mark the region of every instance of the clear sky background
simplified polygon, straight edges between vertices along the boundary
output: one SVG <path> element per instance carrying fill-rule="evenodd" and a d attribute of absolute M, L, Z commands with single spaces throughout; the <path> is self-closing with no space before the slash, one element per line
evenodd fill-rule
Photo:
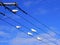
<path fill-rule="evenodd" d="M 0 0 L 0 1 L 5 2 L 17 2 L 20 7 L 27 12 L 32 16 L 39 20 L 41 23 L 48 25 L 48 27 L 52 29 L 53 31 L 57 32 L 55 33 L 51 31 L 50 31 L 45 27 L 40 24 L 36 21 L 27 15 L 20 11 L 16 12 L 18 13 L 15 15 L 6 9 L 3 8 L 5 7 L 0 7 L 0 12 L 6 13 L 5 14 L 18 22 L 20 22 L 22 25 L 21 25 L 6 17 L 3 17 L 0 13 L 0 18 L 2 18 L 8 22 L 16 26 L 16 25 L 20 25 L 22 27 L 18 30 L 12 26 L 11 26 L 3 21 L 0 20 L 0 45 L 49 45 L 47 44 L 52 45 L 57 45 L 53 43 L 55 42 L 56 43 L 59 45 L 60 45 L 59 43 L 60 41 L 60 36 L 58 34 L 59 34 L 60 34 L 60 0 Z M 24 33 L 19 30 L 21 30 L 27 33 L 27 32 L 31 32 L 31 27 L 32 28 L 37 30 L 37 33 L 41 34 L 40 35 L 33 33 L 33 36 L 35 37 L 31 37 Z M 53 38 L 49 36 L 45 33 L 43 32 L 39 29 L 35 27 L 36 26 L 40 28 L 41 28 L 45 31 L 49 33 L 49 34 L 53 36 Z M 20 15 L 34 24 L 35 26 L 33 26 L 33 25 L 26 21 L 22 18 L 16 15 L 19 15 Z M 37 36 L 43 36 L 41 37 L 43 41 L 41 41 L 41 42 L 35 39 Z M 13 9 L 17 9 L 18 8 L 11 6 L 13 7 L 9 6 L 9 8 Z M 30 30 L 29 30 L 24 27 L 25 26 L 29 28 Z M 48 41 L 49 38 L 51 41 Z M 43 43 L 44 40 L 45 43 Z M 43 39 L 46 38 L 48 39 Z M 23 24 L 24 26 L 22 26 Z M 56 33 L 57 33 L 58 33 L 57 35 Z M 53 42 L 51 42 L 52 40 Z"/>

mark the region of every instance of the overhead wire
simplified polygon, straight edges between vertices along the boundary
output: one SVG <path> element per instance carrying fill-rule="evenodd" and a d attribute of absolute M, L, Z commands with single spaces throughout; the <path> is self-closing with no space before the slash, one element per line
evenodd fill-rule
<path fill-rule="evenodd" d="M 56 33 L 58 32 L 52 31 L 54 30 L 49 27 L 48 26 L 48 25 L 42 23 L 34 17 L 29 14 L 21 8 L 16 4 L 16 7 L 21 11 L 33 19 L 40 24 L 44 26 L 49 30 L 55 33 L 55 34 L 60 36 L 60 34 Z M 40 34 L 35 32 L 35 33 L 40 35 Z M 52 37 L 51 34 L 50 36 Z M 57 42 L 56 44 L 58 45 Z M 28 20 L 28 22 L 29 22 L 29 21 Z M 32 24 L 32 23 L 31 22 L 31 24 Z M 47 32 L 47 34 L 48 34 L 48 33 Z M 56 38 L 56 40 L 57 40 L 57 39 Z"/>
<path fill-rule="evenodd" d="M 18 6 L 16 2 L 15 1 L 16 5 L 15 6 L 21 11 L 33 19 L 39 23 L 44 26 L 49 30 L 55 33 L 60 36 L 60 34 L 56 33 L 58 32 L 52 31 L 54 30 L 49 27 L 48 26 L 48 25 L 42 23 L 34 17 L 29 14 Z M 3 4 L 2 1 L 1 3 Z M 4 4 L 4 6 L 5 6 L 5 5 Z M 10 9 L 10 11 L 11 11 L 11 10 Z"/>
<path fill-rule="evenodd" d="M 31 22 L 20 15 L 15 15 L 18 16 L 31 24 L 38 29 L 39 29 L 45 33 L 51 36 L 52 37 L 54 37 L 42 29 L 38 27 L 32 23 Z M 17 13 L 12 12 L 12 10 L 11 9 L 7 7 L 1 2 L 4 7 L 5 8 L 11 12 L 15 14 Z"/>
<path fill-rule="evenodd" d="M 41 23 L 42 22 L 36 19 L 36 18 L 32 16 L 22 9 L 16 4 L 16 7 L 21 11 L 33 19 L 40 24 L 44 26 L 49 30 L 55 33 L 60 36 L 60 34 L 59 34 L 49 27 L 48 26 L 48 25 Z"/>
<path fill-rule="evenodd" d="M 0 12 L 3 16 L 5 16 L 10 19 L 19 24 L 29 30 L 31 30 L 29 28 L 25 26 L 13 19 L 7 16 L 3 13 Z M 51 42 L 52 42 L 57 45 L 56 43 L 46 38 L 43 39 L 46 39 Z M 42 35 L 41 37 L 43 37 Z M 12 26 L 13 26 L 13 25 L 12 24 Z M 14 25 L 14 27 L 15 27 L 15 26 Z M 21 30 L 20 29 L 20 31 L 21 31 Z M 23 31 L 22 30 L 22 32 L 23 32 Z M 38 33 L 37 32 L 37 34 L 38 34 Z M 40 35 L 40 34 L 39 33 L 39 35 Z M 31 35 L 30 34 L 30 36 L 31 36 Z M 33 36 L 32 35 L 32 37 L 33 37 Z"/>
<path fill-rule="evenodd" d="M 16 28 L 16 26 L 8 22 L 3 19 L 0 18 L 0 20 L 4 21 L 4 22 L 6 22 L 7 24 L 11 25 L 11 26 Z M 8 17 L 10 19 L 21 25 L 20 23 L 19 23 L 13 19 L 12 18 Z M 49 45 L 48 43 L 45 42 L 45 41 L 40 41 L 39 39 L 38 41 L 40 41 L 41 42 Z M 18 29 L 16 29 L 26 34 L 27 33 L 21 30 Z M 6 16 L 5 14 L 0 12 L 0 14 L 2 14 L 4 16 L 5 15 Z M 29 35 L 30 37 L 34 37 L 33 35 Z M 28 29 L 28 28 L 25 28 Z M 26 27 L 24 26 L 24 27 Z M 37 40 L 36 38 L 35 38 Z M 4 15 L 3 14 L 4 14 Z M 28 34 L 27 34 L 28 35 Z"/>
<path fill-rule="evenodd" d="M 16 4 L 16 7 L 21 11 L 33 19 L 40 24 L 44 26 L 50 31 L 54 32 L 55 34 L 60 36 L 60 34 L 56 32 L 45 24 L 42 23 L 34 17 L 29 14 L 21 8 Z M 36 28 L 40 29 L 44 32 L 48 34 L 50 34 L 44 31 L 44 30 L 36 26 Z M 31 24 L 35 26 L 34 24 L 27 20 L 25 21 L 27 21 L 31 23 Z M 38 33 L 34 32 L 37 34 L 40 34 Z M 21 17 L 20 14 L 19 16 Z M 24 16 L 23 18 L 25 19 Z M 50 36 L 52 37 L 51 34 Z M 56 38 L 56 40 L 57 40 L 57 39 Z"/>
<path fill-rule="evenodd" d="M 13 11 L 9 9 L 11 8 L 9 8 L 4 5 L 3 6 L 13 13 L 15 14 L 16 13 L 12 12 Z M 40 28 L 36 27 L 36 28 L 40 29 L 44 32 L 51 36 L 52 37 L 51 35 Z M 31 22 L 27 20 L 23 17 L 22 18 L 27 21 L 31 24 L 35 26 L 35 25 L 31 23 Z M 20 14 L 19 16 L 21 17 Z M 2 2 L 2 4 L 3 4 L 3 3 Z M 22 11 L 22 10 L 21 9 L 21 11 Z M 23 12 L 24 12 L 24 11 L 23 10 Z"/>
<path fill-rule="evenodd" d="M 20 17 L 31 24 L 38 29 L 39 29 L 50 36 L 53 37 L 53 36 L 46 32 L 42 29 L 36 26 L 32 23 L 20 15 L 17 15 Z M 12 11 L 11 9 L 7 7 L 2 3 L 3 6 L 13 13 L 16 14 L 13 12 Z"/>

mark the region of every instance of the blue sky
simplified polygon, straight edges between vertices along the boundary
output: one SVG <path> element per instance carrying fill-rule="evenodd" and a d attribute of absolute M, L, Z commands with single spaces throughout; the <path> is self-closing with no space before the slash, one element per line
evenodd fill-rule
<path fill-rule="evenodd" d="M 60 36 L 51 31 L 50 31 L 45 27 L 40 24 L 36 21 L 27 15 L 20 11 L 19 11 L 16 13 L 18 14 L 16 15 L 13 14 L 9 11 L 6 9 L 3 8 L 5 7 L 0 7 L 0 12 L 6 13 L 5 14 L 18 22 L 20 22 L 22 25 L 19 24 L 6 17 L 1 16 L 1 15 L 0 13 L 0 18 L 2 18 L 8 22 L 16 26 L 16 25 L 20 25 L 22 27 L 18 30 L 12 26 L 11 26 L 3 21 L 0 20 L 0 45 L 41 45 L 39 44 L 43 45 L 47 45 L 47 44 L 52 45 L 56 45 L 53 43 L 54 42 L 55 42 L 59 45 L 60 45 L 59 43 L 60 41 Z M 3 2 L 17 2 L 20 7 L 27 12 L 32 16 L 39 20 L 40 21 L 44 24 L 48 25 L 52 30 L 59 34 L 60 34 L 60 24 L 59 26 L 60 22 L 59 20 L 60 18 L 60 0 L 21 0 L 23 1 L 19 0 L 11 0 L 13 1 L 9 0 L 0 0 Z M 37 30 L 37 34 L 38 32 L 40 35 L 33 33 L 33 37 L 34 36 L 33 38 L 29 36 L 28 35 L 23 33 L 24 32 L 18 31 L 21 30 L 27 33 L 27 32 L 31 32 L 31 30 L 29 30 L 24 27 L 25 26 L 29 28 L 29 29 L 33 28 Z M 39 29 L 38 29 L 35 27 L 36 26 L 40 28 L 41 28 L 45 31 L 49 33 L 49 34 L 53 36 L 53 38 L 49 36 L 45 33 L 43 32 Z M 29 23 L 20 17 L 18 16 L 17 15 L 19 15 L 20 15 L 34 24 L 35 25 L 34 27 L 33 25 Z M 40 43 L 39 41 L 35 39 L 38 35 L 39 36 L 41 37 L 42 36 L 43 40 L 42 38 L 43 41 L 42 40 Z M 53 42 L 48 41 L 49 40 L 47 40 L 43 38 L 48 38 L 46 39 L 50 38 L 51 41 L 53 41 Z M 18 9 L 15 7 L 8 7 L 12 9 Z M 46 42 L 46 44 L 42 42 L 45 41 L 43 42 Z M 23 24 L 24 26 L 22 26 Z"/>

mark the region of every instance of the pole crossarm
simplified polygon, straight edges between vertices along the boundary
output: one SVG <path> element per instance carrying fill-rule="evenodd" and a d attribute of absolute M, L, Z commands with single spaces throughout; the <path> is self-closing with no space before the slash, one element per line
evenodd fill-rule
<path fill-rule="evenodd" d="M 15 2 L 11 3 L 2 3 L 6 6 L 16 6 L 18 4 Z M 0 1 L 0 6 L 3 6 L 1 2 Z"/>

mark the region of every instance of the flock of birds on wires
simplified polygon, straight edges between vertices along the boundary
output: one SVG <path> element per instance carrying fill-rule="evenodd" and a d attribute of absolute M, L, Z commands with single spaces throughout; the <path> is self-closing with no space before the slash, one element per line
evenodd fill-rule
<path fill-rule="evenodd" d="M 50 36 L 50 37 L 53 38 L 53 36 L 49 34 L 50 34 L 39 27 L 38 27 L 34 24 L 33 23 L 26 19 L 24 17 L 22 17 L 22 15 L 16 14 L 18 11 L 22 11 L 24 14 L 28 15 L 30 17 L 35 20 L 37 22 L 45 27 L 49 30 L 53 32 L 57 35 L 59 35 L 60 36 L 60 34 L 57 33 L 51 29 L 51 28 L 46 25 L 40 22 L 39 20 L 37 20 L 35 17 L 32 16 L 33 16 L 27 13 L 26 11 L 23 10 L 23 9 L 21 9 L 21 7 L 18 6 L 18 4 L 15 2 L 14 3 L 3 3 L 3 2 L 0 2 L 0 6 L 3 6 L 6 9 L 17 16 L 18 16 L 23 19 L 27 22 L 31 24 L 38 29 L 44 32 L 45 33 Z M 37 30 L 33 29 L 33 28 L 29 29 L 29 28 L 20 23 L 21 23 L 15 20 L 5 14 L 6 13 L 0 12 L 1 15 L 6 16 L 8 18 L 19 24 L 19 25 L 16 26 L 16 25 L 14 25 L 4 20 L 4 19 L 0 18 L 0 20 L 4 21 L 5 22 L 12 26 L 12 27 L 15 27 L 16 29 L 20 31 L 23 32 L 28 35 L 36 39 L 39 41 L 46 44 L 49 45 L 48 43 L 46 43 L 45 41 L 43 41 L 43 38 L 48 40 L 48 41 L 53 42 L 55 45 L 59 45 L 57 43 L 50 40 L 41 36 L 34 37 L 33 33 L 39 34 L 38 35 L 42 35 L 41 34 L 37 32 Z M 27 29 L 32 31 L 32 33 L 31 32 L 28 32 L 27 33 L 19 29 L 21 28 L 21 26 L 26 28 Z M 6 6 L 14 6 L 19 9 L 18 10 L 14 9 L 13 10 Z M 20 25 L 22 25 L 20 26 Z M 56 40 L 57 40 L 57 39 Z"/>

